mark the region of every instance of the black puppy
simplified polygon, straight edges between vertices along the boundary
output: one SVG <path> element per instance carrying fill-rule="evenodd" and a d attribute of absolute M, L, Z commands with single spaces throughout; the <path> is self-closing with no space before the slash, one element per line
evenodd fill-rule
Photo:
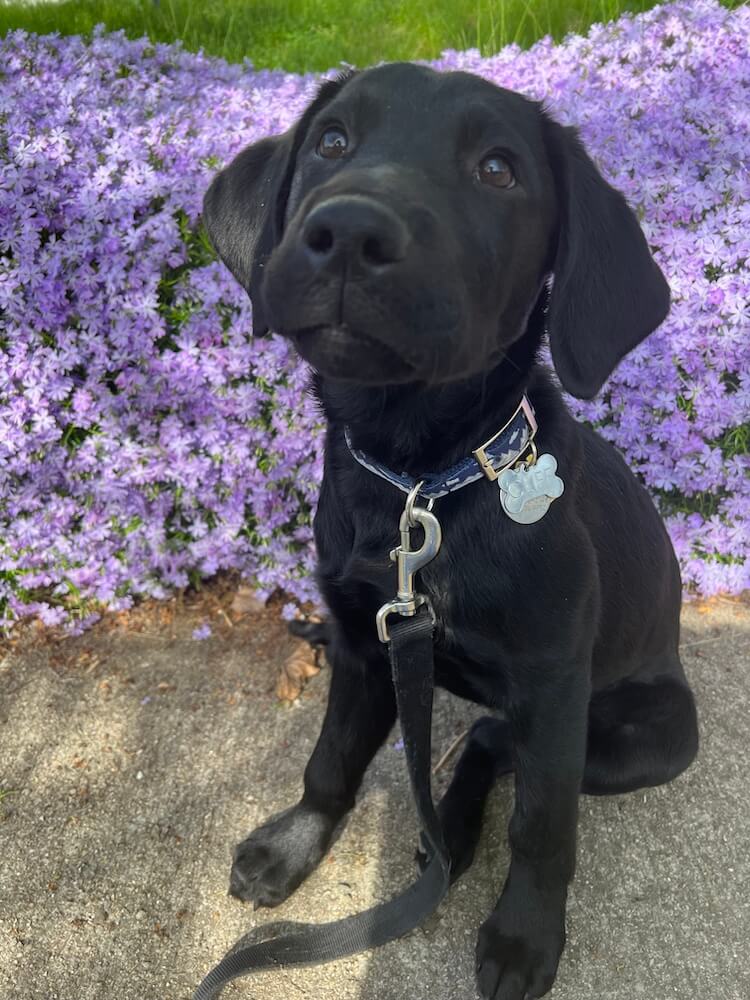
<path fill-rule="evenodd" d="M 266 907 L 281 903 L 322 859 L 337 825 L 352 806 L 365 769 L 393 725 L 396 713 L 386 649 L 376 634 L 375 613 L 396 591 L 389 551 L 396 542 L 405 495 L 381 475 L 405 472 L 418 479 L 453 466 L 479 449 L 515 415 L 526 442 L 534 416 L 518 407 L 525 394 L 535 412 L 537 453 L 555 457 L 564 492 L 549 486 L 555 470 L 535 471 L 528 444 L 510 462 L 533 500 L 528 510 L 490 460 L 480 480 L 442 495 L 433 508 L 443 527 L 443 547 L 418 580 L 437 617 L 436 683 L 500 712 L 475 726 L 440 809 L 455 878 L 472 862 L 487 794 L 497 774 L 515 774 L 516 804 L 510 827 L 511 864 L 499 902 L 479 931 L 476 959 L 481 997 L 511 1000 L 542 996 L 553 983 L 564 942 L 567 886 L 574 872 L 578 793 L 614 794 L 669 781 L 691 764 L 698 747 L 695 705 L 678 656 L 681 580 L 670 542 L 650 498 L 611 446 L 571 417 L 549 372 L 536 359 L 546 330 L 559 380 L 574 396 L 592 397 L 622 357 L 657 327 L 669 311 L 669 289 L 624 198 L 604 181 L 572 130 L 558 125 L 535 103 L 466 73 L 441 74 L 410 64 L 392 64 L 327 82 L 293 129 L 245 149 L 213 182 L 205 198 L 205 224 L 221 257 L 252 297 L 255 334 L 272 329 L 289 338 L 314 370 L 314 387 L 328 420 L 324 477 L 315 523 L 319 584 L 332 615 L 331 694 L 320 738 L 307 767 L 301 802 L 255 831 L 236 849 L 230 891 Z M 364 469 L 352 451 L 381 473 Z"/>

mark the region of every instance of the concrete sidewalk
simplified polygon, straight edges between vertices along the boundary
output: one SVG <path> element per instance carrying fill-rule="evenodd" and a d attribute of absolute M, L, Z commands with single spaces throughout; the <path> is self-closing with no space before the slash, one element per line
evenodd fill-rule
<path fill-rule="evenodd" d="M 281 707 L 273 694 L 279 660 L 290 644 L 282 624 L 265 612 L 195 642 L 189 614 L 140 632 L 104 624 L 84 636 L 54 645 L 32 644 L 8 653 L 0 666 L 0 791 L 16 790 L 0 800 L 0 997 L 4 1000 L 186 1000 L 212 963 L 250 927 L 276 920 L 324 921 L 351 913 L 392 895 L 412 878 L 416 829 L 405 766 L 395 731 L 368 774 L 357 809 L 331 855 L 291 900 L 273 913 L 248 909 L 226 895 L 231 846 L 268 815 L 294 802 L 321 721 L 328 681 L 326 670 L 313 680 L 295 707 Z M 699 762 L 670 786 L 618 798 L 581 800 L 579 869 L 570 897 L 567 947 L 551 1000 L 748 1000 L 750 988 L 750 607 L 719 602 L 708 609 L 688 608 L 684 615 L 684 664 L 698 696 L 703 741 Z M 496 790 L 476 863 L 425 928 L 376 952 L 317 968 L 268 974 L 227 987 L 226 998 L 340 1000 L 474 1000 L 473 954 L 476 932 L 501 890 L 508 858 L 505 833 L 511 809 L 511 784 L 507 780 Z M 442 694 L 439 698 L 433 747 L 436 759 L 477 711 Z M 437 778 L 439 792 L 449 779 L 449 767 Z"/>

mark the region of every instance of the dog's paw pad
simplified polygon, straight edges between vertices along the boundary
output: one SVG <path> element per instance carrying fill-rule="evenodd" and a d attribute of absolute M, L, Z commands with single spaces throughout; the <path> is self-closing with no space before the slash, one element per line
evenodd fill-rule
<path fill-rule="evenodd" d="M 295 807 L 270 820 L 252 833 L 235 848 L 229 884 L 229 894 L 254 906 L 275 907 L 289 897 L 319 862 L 328 846 L 333 826 L 327 818 L 299 807 Z"/>
<path fill-rule="evenodd" d="M 273 850 L 263 845 L 255 845 L 250 837 L 236 848 L 236 852 L 230 875 L 229 894 L 241 900 L 253 903 L 256 908 L 260 906 L 273 907 L 282 902 L 297 887 L 292 885 L 283 858 L 274 856 Z"/>
<path fill-rule="evenodd" d="M 564 940 L 564 932 L 561 940 L 556 936 L 540 936 L 538 940 L 532 940 L 531 936 L 521 936 L 516 933 L 504 933 L 501 922 L 492 917 L 480 928 L 476 952 L 476 971 L 479 993 L 483 1000 L 535 1000 L 545 995 L 553 985 Z"/>

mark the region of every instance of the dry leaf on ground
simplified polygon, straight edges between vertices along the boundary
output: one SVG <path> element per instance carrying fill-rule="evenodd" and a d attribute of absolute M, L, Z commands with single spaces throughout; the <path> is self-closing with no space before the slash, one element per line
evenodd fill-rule
<path fill-rule="evenodd" d="M 263 610 L 264 604 L 256 595 L 252 588 L 245 586 L 239 586 L 231 604 L 231 610 L 238 614 L 243 614 L 248 613 L 253 614 L 258 613 Z"/>
<path fill-rule="evenodd" d="M 300 694 L 309 678 L 319 673 L 320 671 L 315 652 L 307 642 L 298 642 L 292 652 L 282 665 L 276 688 L 277 697 L 284 701 L 294 701 Z"/>

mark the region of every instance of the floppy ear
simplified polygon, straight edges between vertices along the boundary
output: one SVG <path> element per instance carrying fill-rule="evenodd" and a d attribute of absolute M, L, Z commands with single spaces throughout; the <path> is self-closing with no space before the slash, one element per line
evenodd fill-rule
<path fill-rule="evenodd" d="M 204 196 L 202 217 L 209 236 L 219 256 L 250 296 L 253 306 L 253 334 L 262 335 L 269 331 L 257 290 L 263 267 L 282 237 L 285 211 L 294 172 L 296 157 L 313 117 L 334 97 L 353 74 L 347 73 L 323 84 L 316 97 L 293 127 L 281 135 L 264 139 L 244 149 L 213 180 Z"/>
<path fill-rule="evenodd" d="M 561 126 L 547 117 L 550 154 L 558 191 L 560 232 L 553 266 L 554 280 L 548 304 L 547 325 L 554 365 L 564 388 L 578 398 L 592 398 L 623 357 L 661 324 L 669 311 L 670 293 L 666 280 L 652 257 L 637 218 L 622 195 L 606 182 L 586 152 L 574 128 Z"/>

